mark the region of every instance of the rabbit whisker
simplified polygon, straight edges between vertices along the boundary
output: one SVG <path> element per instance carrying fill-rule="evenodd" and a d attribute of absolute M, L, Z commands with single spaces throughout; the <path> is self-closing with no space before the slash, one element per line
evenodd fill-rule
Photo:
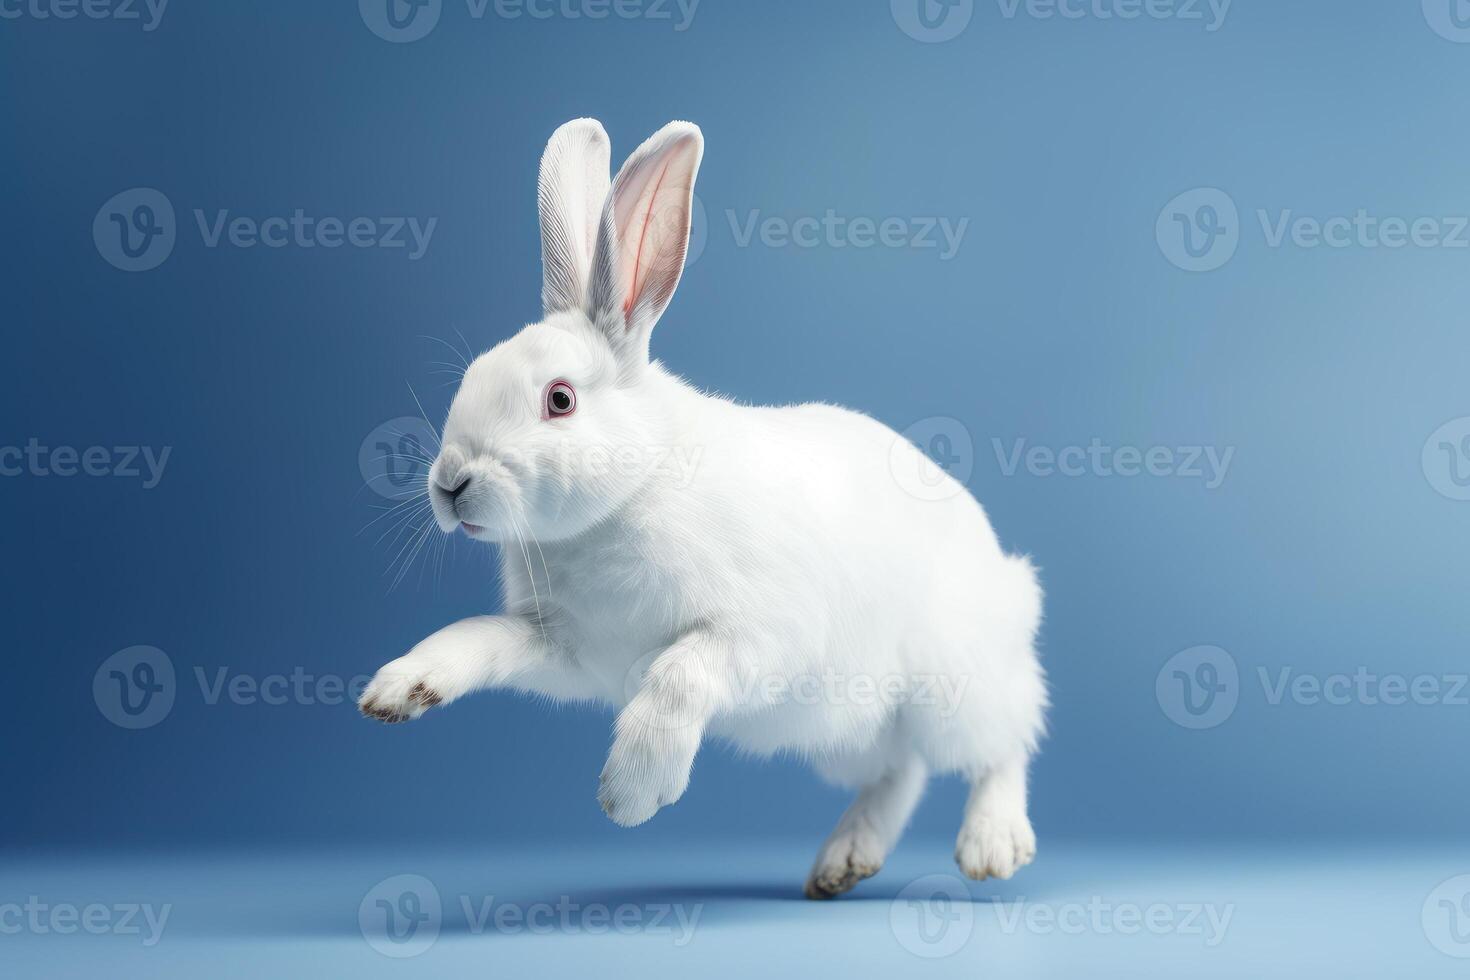
<path fill-rule="evenodd" d="M 455 347 L 447 341 L 440 338 L 428 335 L 420 335 L 420 338 L 433 341 L 442 345 L 450 350 L 455 356 L 463 361 L 463 368 L 468 371 L 469 363 L 465 358 L 463 354 Z"/>

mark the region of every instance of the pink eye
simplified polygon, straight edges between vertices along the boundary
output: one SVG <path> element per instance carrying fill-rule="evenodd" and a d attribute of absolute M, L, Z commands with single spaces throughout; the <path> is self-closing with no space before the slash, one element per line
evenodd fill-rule
<path fill-rule="evenodd" d="M 555 418 L 568 416 L 574 412 L 576 407 L 576 394 L 571 385 L 564 381 L 557 381 L 552 383 L 547 387 L 545 399 L 545 413 L 547 418 Z"/>

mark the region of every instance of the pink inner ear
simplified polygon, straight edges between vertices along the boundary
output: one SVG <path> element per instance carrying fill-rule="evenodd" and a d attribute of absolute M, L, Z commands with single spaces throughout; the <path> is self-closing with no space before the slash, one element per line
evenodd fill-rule
<path fill-rule="evenodd" d="M 629 330 L 646 330 L 657 320 L 668 304 L 680 278 L 687 248 L 692 190 L 704 147 L 697 129 L 685 124 L 672 124 L 645 142 L 629 159 L 616 179 L 610 204 L 616 237 L 616 251 L 613 259 L 618 275 L 612 279 L 624 292 L 617 302 Z"/>
<path fill-rule="evenodd" d="M 623 311 L 626 318 L 631 313 L 637 298 L 646 281 L 646 276 L 640 275 L 644 267 L 644 250 L 647 245 L 648 230 L 652 223 L 655 204 L 669 168 L 669 162 L 665 161 L 649 195 L 647 205 L 643 212 L 637 247 L 633 252 L 629 288 L 623 303 Z"/>

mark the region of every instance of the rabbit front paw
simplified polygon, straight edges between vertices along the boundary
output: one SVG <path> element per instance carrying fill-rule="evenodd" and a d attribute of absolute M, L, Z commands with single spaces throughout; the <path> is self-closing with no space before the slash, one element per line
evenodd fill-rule
<path fill-rule="evenodd" d="M 390 724 L 395 724 L 418 718 L 428 709 L 444 702 L 446 697 L 431 665 L 422 658 L 409 655 L 392 662 L 380 669 L 365 689 L 358 703 L 362 715 Z"/>
<path fill-rule="evenodd" d="M 665 733 L 620 734 L 616 739 L 600 778 L 598 798 L 603 810 L 611 820 L 624 827 L 632 827 L 647 822 L 662 807 L 676 802 L 687 789 L 694 756 L 698 748 L 698 741 Z"/>

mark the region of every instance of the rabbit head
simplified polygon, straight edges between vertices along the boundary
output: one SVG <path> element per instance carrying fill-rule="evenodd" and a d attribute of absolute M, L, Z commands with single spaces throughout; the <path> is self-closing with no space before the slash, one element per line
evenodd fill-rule
<path fill-rule="evenodd" d="M 541 162 L 539 203 L 542 237 L 544 318 L 477 358 L 467 369 L 444 426 L 441 450 L 429 473 L 430 498 L 437 521 L 446 533 L 462 528 L 473 538 L 489 541 L 514 540 L 518 534 L 546 541 L 573 535 L 599 521 L 638 491 L 670 442 L 667 390 L 649 359 L 649 335 L 671 299 L 681 275 L 689 238 L 693 187 L 704 149 L 698 127 L 678 121 L 663 128 L 635 151 L 613 181 L 609 180 L 610 144 L 601 124 L 584 118 L 563 125 L 552 137 Z"/>

